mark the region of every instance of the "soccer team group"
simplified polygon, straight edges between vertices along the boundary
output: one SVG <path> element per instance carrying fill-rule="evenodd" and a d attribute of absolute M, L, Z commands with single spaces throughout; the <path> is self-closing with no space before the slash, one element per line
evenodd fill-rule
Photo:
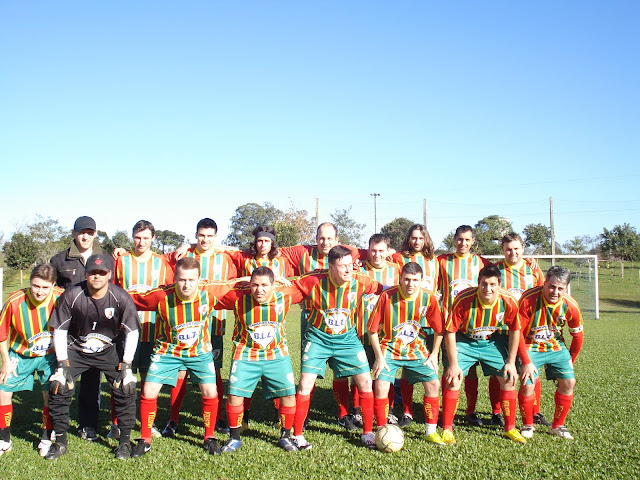
<path fill-rule="evenodd" d="M 573 364 L 583 343 L 583 322 L 577 302 L 567 294 L 571 272 L 555 265 L 543 274 L 536 262 L 523 258 L 523 240 L 514 232 L 501 239 L 505 259 L 494 264 L 470 251 L 474 243 L 473 229 L 463 224 L 455 232 L 456 253 L 435 256 L 433 243 L 424 225 L 412 225 L 399 252 L 391 251 L 387 236 L 374 233 L 366 250 L 340 245 L 336 227 L 329 222 L 319 225 L 315 244 L 278 248 L 274 228 L 262 225 L 253 229 L 254 240 L 246 251 L 214 245 L 218 225 L 207 217 L 196 224 L 197 243 L 160 256 L 150 249 L 156 231 L 150 222 L 141 220 L 133 227 L 133 250 L 105 254 L 96 241 L 96 222 L 88 216 L 76 219 L 71 246 L 31 271 L 30 287 L 11 294 L 0 315 L 0 455 L 11 449 L 12 392 L 33 389 L 36 374 L 43 388 L 43 432 L 38 448 L 40 455 L 52 461 L 68 451 L 69 408 L 81 374 L 78 403 L 80 434 L 86 441 L 96 439 L 102 373 L 110 385 L 112 425 L 107 437 L 120 439 L 114 455 L 120 460 L 148 454 L 153 437 L 176 435 L 188 378 L 201 389 L 205 450 L 214 455 L 241 448 L 241 432 L 247 428 L 252 396 L 260 379 L 265 396 L 273 400 L 281 433 L 277 444 L 287 452 L 312 448 L 304 436 L 315 381 L 331 367 L 334 377 L 333 388 L 338 407 L 338 424 L 348 430 L 360 430 L 363 445 L 375 449 L 374 420 L 378 428 L 392 422 L 406 428 L 413 420 L 413 384 L 422 383 L 426 440 L 440 445 L 455 444 L 454 418 L 463 381 L 467 399 L 466 422 L 480 427 L 483 422 L 475 412 L 478 390 L 477 365 L 490 380 L 491 424 L 503 426 L 506 439 L 524 444 L 542 424 L 555 437 L 573 439 L 564 422 L 571 406 L 575 381 Z M 301 372 L 296 386 L 285 331 L 285 318 L 292 304 L 301 303 Z M 235 316 L 227 398 L 223 403 L 222 352 L 227 309 Z M 540 412 L 540 372 L 545 367 L 547 379 L 556 380 L 555 413 L 550 424 Z M 158 396 L 163 384 L 172 386 L 169 421 L 161 432 L 155 426 Z M 136 424 L 137 373 L 140 377 L 140 440 L 130 440 Z M 397 390 L 401 393 L 403 414 L 398 418 L 393 413 Z M 229 433 L 229 440 L 219 446 L 215 431 Z M 573 340 L 565 347 L 563 328 L 566 323 Z M 516 411 L 519 403 L 523 427 L 516 429 Z M 441 380 L 437 374 L 440 359 L 444 368 Z"/>

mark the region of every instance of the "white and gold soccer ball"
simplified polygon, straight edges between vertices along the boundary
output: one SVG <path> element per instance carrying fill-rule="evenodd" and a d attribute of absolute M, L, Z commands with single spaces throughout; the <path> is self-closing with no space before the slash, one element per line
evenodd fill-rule
<path fill-rule="evenodd" d="M 404 434 L 400 427 L 392 424 L 388 424 L 378 429 L 375 435 L 376 446 L 381 451 L 390 453 L 391 452 L 400 451 L 404 444 Z"/>

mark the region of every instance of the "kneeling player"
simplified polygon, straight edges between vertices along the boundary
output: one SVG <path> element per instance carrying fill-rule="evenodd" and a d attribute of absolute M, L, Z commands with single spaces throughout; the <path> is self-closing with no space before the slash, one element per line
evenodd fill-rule
<path fill-rule="evenodd" d="M 279 415 L 280 413 L 281 435 L 278 445 L 286 451 L 294 451 L 298 450 L 291 438 L 291 430 L 295 415 L 295 382 L 285 335 L 285 318 L 291 304 L 291 295 L 274 290 L 274 271 L 262 265 L 252 272 L 249 287 L 237 287 L 222 298 L 215 308 L 233 310 L 235 315 L 232 361 L 229 377 L 229 392 L 226 407 L 231 439 L 222 448 L 222 452 L 232 452 L 241 447 L 240 435 L 244 410 L 244 400 L 251 397 L 260 378 L 267 398 L 280 398 Z"/>
<path fill-rule="evenodd" d="M 555 400 L 556 406 L 550 434 L 567 439 L 574 439 L 564 424 L 572 403 L 575 378 L 573 365 L 581 348 L 583 340 L 583 320 L 577 302 L 566 293 L 570 280 L 570 272 L 565 267 L 553 266 L 547 271 L 544 285 L 527 290 L 521 297 L 519 310 L 522 327 L 528 354 L 537 370 L 545 366 L 547 379 L 557 381 Z M 533 404 L 534 400 L 534 385 L 530 382 L 523 382 L 519 392 L 519 399 L 523 424 L 522 435 L 527 438 L 532 438 L 534 430 Z M 565 323 L 569 325 L 569 331 L 572 336 L 572 341 L 569 351 L 565 345 L 562 330 Z"/>
<path fill-rule="evenodd" d="M 55 368 L 55 356 L 53 352 L 52 335 L 47 325 L 56 300 L 62 294 L 63 290 L 54 286 L 56 279 L 56 269 L 50 264 L 42 264 L 34 267 L 30 277 L 30 287 L 17 291 L 10 295 L 0 315 L 0 356 L 2 360 L 2 368 L 0 372 L 0 455 L 11 449 L 10 429 L 12 416 L 12 393 L 18 391 L 29 391 L 33 389 L 34 373 L 37 372 L 41 383 L 44 403 L 43 410 L 43 434 L 38 448 L 41 456 L 47 455 L 51 443 L 50 438 L 52 427 L 48 412 L 48 380 Z"/>
<path fill-rule="evenodd" d="M 443 384 L 443 440 L 450 445 L 455 443 L 452 427 L 456 406 L 458 401 L 460 384 L 472 365 L 479 361 L 485 375 L 493 375 L 500 384 L 500 401 L 505 422 L 504 435 L 515 442 L 527 443 L 515 426 L 516 406 L 515 382 L 518 375 L 515 365 L 520 338 L 520 330 L 517 302 L 506 290 L 500 288 L 502 276 L 496 266 L 490 265 L 480 270 L 478 278 L 478 286 L 464 290 L 455 299 L 445 325 L 445 345 L 448 363 L 445 370 Z M 525 377 L 533 373 L 533 367 L 525 353 L 521 358 L 523 364 L 522 372 Z M 505 324 L 509 330 L 508 336 L 498 333 Z"/>
<path fill-rule="evenodd" d="M 407 381 L 412 385 L 420 381 L 426 391 L 423 400 L 427 440 L 437 444 L 444 443 L 436 431 L 439 408 L 438 353 L 442 337 L 442 317 L 435 294 L 421 287 L 423 276 L 422 268 L 416 262 L 408 262 L 402 269 L 398 286 L 393 287 L 382 293 L 376 305 L 368 324 L 368 333 L 376 358 L 372 374 L 376 378 L 375 387 L 374 410 L 379 429 L 387 423 L 389 405 L 388 392 L 391 384 L 395 381 L 396 372 L 400 367 L 405 369 Z M 433 352 L 428 352 L 426 328 L 432 329 L 438 334 L 435 338 Z"/>

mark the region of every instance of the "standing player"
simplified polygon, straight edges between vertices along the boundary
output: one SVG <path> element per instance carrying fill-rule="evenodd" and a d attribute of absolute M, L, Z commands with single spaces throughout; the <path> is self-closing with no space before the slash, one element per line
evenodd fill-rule
<path fill-rule="evenodd" d="M 58 367 L 50 379 L 50 413 L 56 438 L 45 458 L 51 460 L 56 459 L 68 451 L 67 432 L 69 425 L 69 407 L 73 398 L 74 380 L 83 372 L 94 367 L 103 372 L 111 385 L 111 393 L 114 397 L 114 405 L 120 428 L 119 446 L 115 452 L 117 460 L 131 457 L 130 432 L 135 425 L 136 378 L 131 371 L 131 364 L 137 347 L 140 326 L 135 306 L 126 292 L 121 288 L 111 283 L 111 258 L 103 253 L 89 257 L 85 268 L 86 283 L 68 288 L 58 300 L 49 323 L 54 330 L 53 336 Z M 124 337 L 121 359 L 116 344 Z"/>
<path fill-rule="evenodd" d="M 174 275 L 170 266 L 164 257 L 153 252 L 151 246 L 155 236 L 155 228 L 151 222 L 144 220 L 140 220 L 133 226 L 132 233 L 134 246 L 133 250 L 117 258 L 115 268 L 114 283 L 129 292 L 143 293 L 153 288 L 173 283 Z M 141 381 L 141 390 L 143 389 L 152 353 L 155 343 L 155 312 L 141 311 L 138 314 L 141 326 L 139 345 L 133 362 L 134 372 L 139 369 Z M 107 438 L 119 438 L 119 431 L 112 404 L 112 417 L 113 423 Z M 161 434 L 153 427 L 153 433 L 157 438 Z"/>
<path fill-rule="evenodd" d="M 459 294 L 454 301 L 445 325 L 445 344 L 447 353 L 443 383 L 443 439 L 445 443 L 454 444 L 455 440 L 452 429 L 453 419 L 459 396 L 459 389 L 463 376 L 467 374 L 471 366 L 479 362 L 485 374 L 494 376 L 500 384 L 500 401 L 504 418 L 504 435 L 515 442 L 527 443 L 515 426 L 516 408 L 515 382 L 518 375 L 515 364 L 521 335 L 518 314 L 518 306 L 514 298 L 505 290 L 500 288 L 500 272 L 493 264 L 480 270 L 478 278 L 478 287 L 469 288 Z M 526 354 L 524 354 L 522 372 L 525 377 L 532 374 L 533 368 Z M 496 334 L 505 324 L 509 331 L 508 336 Z"/>
<path fill-rule="evenodd" d="M 353 376 L 360 393 L 360 402 L 363 419 L 362 443 L 370 448 L 375 448 L 375 441 L 373 431 L 373 396 L 370 372 L 366 354 L 356 332 L 354 320 L 354 315 L 362 297 L 370 293 L 381 294 L 383 286 L 365 275 L 353 272 L 353 258 L 349 249 L 338 245 L 330 250 L 328 257 L 329 270 L 308 274 L 294 281 L 292 290 L 298 290 L 298 294 L 294 294 L 294 303 L 307 298 L 310 309 L 309 324 L 304 336 L 304 349 L 301 368 L 301 374 L 296 401 L 296 412 L 294 424 L 296 446 L 300 449 L 312 448 L 302 434 L 303 426 L 309 410 L 310 395 L 317 377 L 325 374 L 327 360 L 331 360 L 330 365 L 336 378 Z"/>
<path fill-rule="evenodd" d="M 199 384 L 202 395 L 202 411 L 204 426 L 204 449 L 211 454 L 220 454 L 220 449 L 214 436 L 216 418 L 218 410 L 218 398 L 209 322 L 214 318 L 211 314 L 219 298 L 229 291 L 231 284 L 218 284 L 200 287 L 200 264 L 194 258 L 186 257 L 176 262 L 175 277 L 175 284 L 153 289 L 145 293 L 132 293 L 131 297 L 140 310 L 156 310 L 156 346 L 154 350 L 140 402 L 141 438 L 133 449 L 132 456 L 139 457 L 147 453 L 151 447 L 151 429 L 157 412 L 157 398 L 163 384 L 175 386 L 180 371 L 187 369 Z"/>
<path fill-rule="evenodd" d="M 421 224 L 414 224 L 408 231 L 401 247 L 401 251 L 394 254 L 392 260 L 402 267 L 404 265 L 410 262 L 414 262 L 421 266 L 423 273 L 422 287 L 432 292 L 436 291 L 438 285 L 439 275 L 439 264 L 435 252 L 433 242 L 425 226 Z M 403 415 L 398 423 L 402 428 L 410 425 L 413 419 L 413 386 L 409 384 L 404 374 L 400 381 L 400 386 L 403 403 Z M 433 344 L 433 332 L 427 329 L 429 343 Z"/>
<path fill-rule="evenodd" d="M 285 334 L 285 319 L 291 303 L 291 296 L 274 289 L 275 276 L 270 268 L 261 265 L 251 273 L 249 286 L 237 287 L 222 298 L 216 305 L 216 309 L 223 308 L 233 310 L 235 315 L 232 361 L 229 377 L 229 394 L 227 399 L 226 408 L 231 439 L 223 447 L 221 452 L 234 452 L 241 446 L 240 436 L 246 399 L 251 397 L 259 380 L 262 379 L 263 389 L 267 398 L 280 398 L 279 406 L 281 433 L 278 445 L 286 451 L 296 451 L 297 448 L 291 438 L 291 431 L 295 414 L 295 382 Z"/>
<path fill-rule="evenodd" d="M 51 443 L 50 439 L 52 427 L 48 409 L 48 380 L 54 370 L 55 359 L 52 341 L 52 334 L 48 326 L 49 319 L 57 299 L 64 290 L 54 286 L 56 279 L 56 269 L 50 264 L 40 264 L 33 269 L 30 276 L 30 287 L 15 292 L 10 295 L 0 314 L 0 355 L 2 362 L 0 373 L 0 455 L 11 449 L 10 429 L 13 410 L 12 403 L 13 392 L 33 389 L 34 375 L 36 371 L 42 387 L 43 403 L 43 433 L 38 448 L 41 456 L 45 456 L 48 452 Z"/>
<path fill-rule="evenodd" d="M 422 382 L 425 392 L 423 402 L 427 440 L 437 444 L 445 444 L 437 432 L 439 405 L 438 356 L 442 335 L 443 322 L 437 299 L 433 293 L 421 287 L 423 279 L 422 269 L 416 262 L 408 262 L 402 269 L 398 286 L 389 289 L 382 293 L 368 323 L 368 333 L 376 358 L 372 373 L 376 380 L 375 385 L 374 411 L 379 428 L 386 424 L 389 410 L 388 391 L 395 380 L 397 368 L 404 369 L 407 380 L 411 385 Z M 431 328 L 437 335 L 432 352 L 428 350 L 426 328 Z"/>
<path fill-rule="evenodd" d="M 461 225 L 455 230 L 454 239 L 456 247 L 456 253 L 439 255 L 438 260 L 440 268 L 439 289 L 442 294 L 442 310 L 445 317 L 447 317 L 456 296 L 465 289 L 477 286 L 479 272 L 484 266 L 491 265 L 489 261 L 478 255 L 471 253 L 471 249 L 476 240 L 472 227 L 468 225 Z M 478 393 L 478 380 L 475 365 L 465 378 L 465 391 L 467 403 L 466 419 L 469 424 L 476 426 L 482 426 L 482 421 L 475 411 Z M 489 391 L 499 395 L 499 385 L 495 384 Z M 492 404 L 497 401 L 498 397 L 490 399 Z"/>
<path fill-rule="evenodd" d="M 564 424 L 572 403 L 575 383 L 574 364 L 583 344 L 583 320 L 577 302 L 567 294 L 570 278 L 570 271 L 560 266 L 553 266 L 547 271 L 544 285 L 526 291 L 521 297 L 519 310 L 527 352 L 538 371 L 545 365 L 547 380 L 557 379 L 555 398 L 556 406 L 550 434 L 567 439 L 574 439 Z M 521 432 L 524 437 L 531 438 L 534 432 L 533 419 L 534 387 L 531 382 L 522 382 L 519 394 L 520 407 L 524 426 Z M 572 339 L 570 349 L 566 347 L 562 332 L 565 322 L 568 326 Z"/>

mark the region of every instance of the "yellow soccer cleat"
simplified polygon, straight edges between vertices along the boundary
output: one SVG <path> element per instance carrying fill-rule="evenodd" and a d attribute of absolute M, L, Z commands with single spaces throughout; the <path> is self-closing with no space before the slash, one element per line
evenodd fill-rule
<path fill-rule="evenodd" d="M 445 443 L 441 437 L 437 432 L 435 432 L 426 435 L 426 440 L 429 442 L 439 445 L 445 445 Z"/>
<path fill-rule="evenodd" d="M 452 430 L 446 429 L 447 430 L 443 430 L 442 435 L 441 437 L 444 443 L 450 445 L 455 445 L 456 441 Z"/>
<path fill-rule="evenodd" d="M 506 437 L 517 443 L 527 443 L 527 442 L 524 436 L 519 432 L 517 428 L 514 428 L 502 434 Z"/>

